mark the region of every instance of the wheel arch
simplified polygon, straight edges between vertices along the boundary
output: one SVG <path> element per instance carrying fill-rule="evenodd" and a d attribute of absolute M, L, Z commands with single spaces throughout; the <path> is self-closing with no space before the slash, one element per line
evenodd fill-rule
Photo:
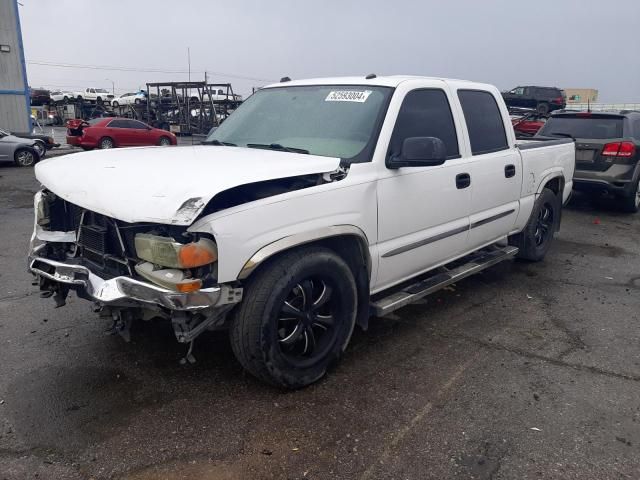
<path fill-rule="evenodd" d="M 303 246 L 315 245 L 322 246 L 330 249 L 340 256 L 349 266 L 355 279 L 358 296 L 358 305 L 356 323 L 364 330 L 368 329 L 370 289 L 370 282 L 372 271 L 372 261 L 367 238 L 364 232 L 358 227 L 351 225 L 337 225 L 285 237 L 263 247 L 259 250 L 247 261 L 238 275 L 238 280 L 245 280 L 268 260 L 273 259 L 281 254 Z"/>
<path fill-rule="evenodd" d="M 352 225 L 336 225 L 287 236 L 266 245 L 253 254 L 245 263 L 238 275 L 238 280 L 246 279 L 265 261 L 273 256 L 299 246 L 315 243 L 333 247 L 338 253 L 346 251 L 355 244 L 360 251 L 369 275 L 371 275 L 372 263 L 366 235 L 360 228 Z"/>
<path fill-rule="evenodd" d="M 541 194 L 545 188 L 551 190 L 555 194 L 559 201 L 560 207 L 558 220 L 555 232 L 560 231 L 563 207 L 562 209 L 565 184 L 564 175 L 560 172 L 552 172 L 542 179 L 537 195 Z"/>
<path fill-rule="evenodd" d="M 544 177 L 540 184 L 540 186 L 537 193 L 541 193 L 544 188 L 547 188 L 553 191 L 558 196 L 562 197 L 564 191 L 565 183 L 565 179 L 561 172 L 553 172 Z"/>

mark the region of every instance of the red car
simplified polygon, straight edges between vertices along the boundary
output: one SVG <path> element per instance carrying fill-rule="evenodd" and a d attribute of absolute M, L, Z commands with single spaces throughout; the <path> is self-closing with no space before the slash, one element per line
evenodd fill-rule
<path fill-rule="evenodd" d="M 521 116 L 511 117 L 512 124 L 516 134 L 526 137 L 535 135 L 545 124 L 547 117 L 534 112 Z"/>
<path fill-rule="evenodd" d="M 67 144 L 77 146 L 89 151 L 95 148 L 106 149 L 118 147 L 162 145 L 160 146 L 177 145 L 177 138 L 173 133 L 152 127 L 140 121 L 126 118 L 110 117 L 88 120 L 71 120 L 67 122 Z"/>

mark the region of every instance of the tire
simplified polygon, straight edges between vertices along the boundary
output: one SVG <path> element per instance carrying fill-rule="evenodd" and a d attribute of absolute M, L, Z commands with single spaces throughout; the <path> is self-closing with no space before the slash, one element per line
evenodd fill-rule
<path fill-rule="evenodd" d="M 82 101 L 83 103 L 83 97 L 79 95 L 80 96 L 77 96 L 76 100 L 81 103 Z"/>
<path fill-rule="evenodd" d="M 135 98 L 137 99 L 134 99 L 134 104 L 137 105 L 141 104 L 141 100 L 139 98 Z"/>
<path fill-rule="evenodd" d="M 172 145 L 171 142 L 171 141 L 168 137 L 164 136 L 160 137 L 158 145 L 161 146 L 168 146 Z"/>
<path fill-rule="evenodd" d="M 69 103 L 69 98 L 66 96 L 64 96 L 63 99 L 63 103 L 64 105 L 68 105 Z"/>
<path fill-rule="evenodd" d="M 101 97 L 97 97 L 96 102 L 97 105 L 103 105 L 103 101 Z"/>
<path fill-rule="evenodd" d="M 550 107 L 548 103 L 544 102 L 537 104 L 537 109 L 538 114 L 542 115 L 546 115 L 549 113 L 550 109 Z"/>
<path fill-rule="evenodd" d="M 235 356 L 245 369 L 260 380 L 279 387 L 294 389 L 306 386 L 322 378 L 331 364 L 337 361 L 349 342 L 355 323 L 357 304 L 357 292 L 352 272 L 344 260 L 330 250 L 322 247 L 306 247 L 276 256 L 251 276 L 245 286 L 243 300 L 235 311 L 230 328 L 230 341 Z"/>
<path fill-rule="evenodd" d="M 537 262 L 543 260 L 552 242 L 554 234 L 559 228 L 561 211 L 562 206 L 560 198 L 550 189 L 545 187 L 535 203 L 529 220 L 523 231 L 515 235 L 510 238 L 510 244 L 519 248 L 517 258 L 528 261 Z"/>
<path fill-rule="evenodd" d="M 26 148 L 19 148 L 14 154 L 14 161 L 17 166 L 22 167 L 30 167 L 34 165 L 38 160 L 36 151 L 32 149 Z"/>
<path fill-rule="evenodd" d="M 101 149 L 110 149 L 115 148 L 115 143 L 111 137 L 102 137 L 98 143 L 98 148 Z"/>
<path fill-rule="evenodd" d="M 40 159 L 44 158 L 44 155 L 45 157 L 47 151 L 46 146 L 43 141 L 36 141 L 33 147 L 37 154 Z"/>
<path fill-rule="evenodd" d="M 620 207 L 624 212 L 631 213 L 637 213 L 640 209 L 640 194 L 639 181 L 636 181 L 634 185 L 633 191 L 628 196 L 620 197 L 618 202 Z"/>
<path fill-rule="evenodd" d="M 112 101 L 112 107 L 116 108 L 119 107 L 119 103 L 116 101 Z"/>
<path fill-rule="evenodd" d="M 93 147 L 80 146 L 82 147 L 80 148 L 84 151 L 89 151 L 93 150 Z"/>

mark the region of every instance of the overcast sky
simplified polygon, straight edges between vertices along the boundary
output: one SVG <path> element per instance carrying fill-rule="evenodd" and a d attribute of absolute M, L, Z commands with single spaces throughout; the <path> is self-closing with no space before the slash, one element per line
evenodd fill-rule
<path fill-rule="evenodd" d="M 493 83 L 501 89 L 527 84 L 598 89 L 602 102 L 640 102 L 640 0 L 536 0 L 522 3 L 512 0 L 456 0 L 438 1 L 326 0 L 322 1 L 284 0 L 239 0 L 217 1 L 195 0 L 22 0 L 20 10 L 30 86 L 68 89 L 86 86 L 110 88 L 113 79 L 117 93 L 137 89 L 147 82 L 187 80 L 187 50 L 190 46 L 192 80 L 202 80 L 206 69 L 213 82 L 231 82 L 236 92 L 244 93 L 286 75 L 295 78 L 375 73 L 379 74 L 411 74 L 459 78 Z M 71 68 L 37 65 L 31 62 L 121 67 L 125 69 L 162 70 L 174 73 Z"/>

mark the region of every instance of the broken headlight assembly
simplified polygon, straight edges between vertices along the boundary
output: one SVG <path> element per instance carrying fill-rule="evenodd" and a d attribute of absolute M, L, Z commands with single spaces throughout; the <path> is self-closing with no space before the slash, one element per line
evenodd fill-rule
<path fill-rule="evenodd" d="M 149 234 L 136 234 L 135 239 L 136 256 L 145 261 L 136 265 L 135 269 L 138 274 L 157 285 L 183 293 L 198 291 L 203 286 L 203 279 L 192 277 L 192 269 L 213 265 L 217 260 L 217 246 L 211 239 L 201 238 L 194 242 L 184 244 L 177 242 L 172 238 Z"/>

